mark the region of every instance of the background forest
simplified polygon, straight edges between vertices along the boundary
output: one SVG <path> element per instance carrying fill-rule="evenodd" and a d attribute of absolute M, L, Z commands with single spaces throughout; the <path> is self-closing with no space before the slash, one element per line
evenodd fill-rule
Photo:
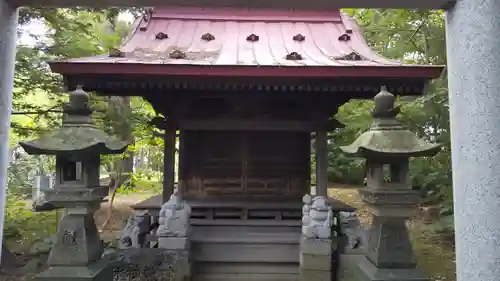
<path fill-rule="evenodd" d="M 23 201 L 32 184 L 34 175 L 51 173 L 53 163 L 50 158 L 25 156 L 15 145 L 20 140 L 34 137 L 60 123 L 62 104 L 67 99 L 60 76 L 51 73 L 45 61 L 51 60 L 87 56 L 104 53 L 119 46 L 131 27 L 131 22 L 122 20 L 141 13 L 140 9 L 123 10 L 114 8 L 102 10 L 80 9 L 40 9 L 24 8 L 20 10 L 19 40 L 17 50 L 15 84 L 11 125 L 11 145 L 13 156 L 9 170 L 9 193 L 5 232 L 7 238 L 27 241 L 49 235 L 55 230 L 55 216 L 49 213 L 35 214 L 25 210 Z M 399 119 L 422 138 L 444 144 L 444 149 L 434 158 L 412 159 L 411 172 L 412 187 L 421 191 L 425 207 L 430 206 L 437 211 L 431 225 L 433 232 L 449 235 L 453 233 L 450 145 L 448 97 L 445 73 L 431 84 L 426 95 L 418 98 L 398 99 L 402 109 Z M 345 13 L 355 17 L 364 30 L 365 37 L 374 50 L 385 56 L 410 63 L 446 65 L 444 15 L 442 11 L 365 9 L 344 9 Z M 154 188 L 145 179 L 161 181 L 163 141 L 148 122 L 155 114 L 149 104 L 140 98 L 106 98 L 93 96 L 95 119 L 103 129 L 135 144 L 120 158 L 108 158 L 104 160 L 105 173 L 115 171 L 118 165 L 129 176 L 129 181 L 118 191 L 123 193 L 145 188 Z M 353 100 L 339 108 L 336 118 L 346 126 L 332 133 L 329 145 L 329 178 L 331 182 L 352 185 L 363 184 L 363 160 L 347 158 L 340 153 L 338 146 L 348 144 L 369 127 L 371 120 L 370 112 L 373 105 L 371 101 Z M 35 215 L 45 217 L 33 221 Z M 46 224 L 49 219 L 54 224 Z"/>

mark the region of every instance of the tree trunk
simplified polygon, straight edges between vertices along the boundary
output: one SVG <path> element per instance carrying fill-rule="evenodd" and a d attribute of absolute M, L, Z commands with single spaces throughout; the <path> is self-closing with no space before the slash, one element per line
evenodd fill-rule
<path fill-rule="evenodd" d="M 110 97 L 108 101 L 111 117 L 113 120 L 113 130 L 119 135 L 121 139 L 132 144 L 134 140 L 132 132 L 132 125 L 130 120 L 131 114 L 131 101 L 130 97 Z M 100 231 L 104 230 L 107 226 L 112 218 L 114 201 L 116 196 L 117 191 L 121 185 L 125 183 L 133 172 L 134 164 L 134 152 L 127 150 L 125 153 L 125 157 L 115 163 L 115 175 L 110 178 L 108 197 L 109 202 L 107 215 L 106 219 L 100 228 Z"/>
<path fill-rule="evenodd" d="M 133 143 L 134 139 L 132 130 L 131 117 L 132 113 L 131 104 L 131 97 L 111 97 L 108 101 L 112 122 L 114 130 L 121 140 Z M 129 175 L 133 172 L 134 162 L 134 153 L 131 151 L 126 151 L 126 157 L 122 161 L 121 165 L 123 174 Z"/>
<path fill-rule="evenodd" d="M 132 129 L 132 125 L 130 120 L 131 114 L 131 97 L 121 97 L 118 101 L 121 108 L 120 120 L 121 124 L 119 133 L 121 137 L 121 139 L 130 143 L 134 143 L 134 139 Z M 122 164 L 122 170 L 124 175 L 129 175 L 133 173 L 134 163 L 134 157 L 135 155 L 133 151 L 127 151 L 127 157 L 123 159 Z"/>

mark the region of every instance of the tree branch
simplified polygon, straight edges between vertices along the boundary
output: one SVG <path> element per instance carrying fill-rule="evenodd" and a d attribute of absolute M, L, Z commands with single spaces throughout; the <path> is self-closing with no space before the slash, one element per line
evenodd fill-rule
<path fill-rule="evenodd" d="M 26 111 L 16 111 L 11 113 L 11 115 L 39 115 L 47 113 L 61 113 L 64 111 L 60 110 L 56 110 L 55 108 L 59 107 L 61 104 L 57 104 L 45 110 Z"/>
<path fill-rule="evenodd" d="M 11 115 L 38 115 L 46 113 L 63 113 L 63 111 L 61 110 L 40 110 L 38 111 L 24 111 L 12 112 Z"/>
<path fill-rule="evenodd" d="M 28 131 L 35 132 L 47 132 L 48 130 L 40 128 L 36 128 L 24 127 L 20 125 L 15 123 L 11 123 L 11 127 L 12 129 Z"/>

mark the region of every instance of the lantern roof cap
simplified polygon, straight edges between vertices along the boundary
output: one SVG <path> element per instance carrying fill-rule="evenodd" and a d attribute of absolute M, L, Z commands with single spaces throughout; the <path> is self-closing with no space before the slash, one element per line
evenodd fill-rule
<path fill-rule="evenodd" d="M 53 130 L 34 140 L 20 142 L 21 147 L 29 154 L 42 155 L 72 155 L 77 154 L 84 155 L 89 153 L 94 154 L 118 154 L 124 152 L 129 143 L 117 139 L 109 135 L 94 124 L 90 116 L 93 110 L 88 106 L 89 99 L 89 95 L 84 91 L 82 86 L 78 86 L 76 90 L 70 93 L 70 101 L 64 105 L 64 114 L 62 127 Z"/>
<path fill-rule="evenodd" d="M 386 157 L 390 158 L 399 157 L 407 157 L 432 156 L 439 152 L 441 148 L 441 144 L 427 142 L 406 128 L 397 120 L 396 116 L 399 112 L 399 107 L 395 107 L 395 99 L 394 95 L 388 92 L 386 87 L 382 87 L 380 92 L 374 97 L 375 107 L 372 112 L 373 122 L 369 130 L 360 135 L 352 144 L 340 147 L 343 152 L 350 155 L 368 158 L 374 158 Z"/>

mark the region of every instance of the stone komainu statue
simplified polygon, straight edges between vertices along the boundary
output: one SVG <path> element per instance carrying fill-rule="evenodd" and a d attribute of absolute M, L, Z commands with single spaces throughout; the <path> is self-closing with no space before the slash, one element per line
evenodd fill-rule
<path fill-rule="evenodd" d="M 150 227 L 147 213 L 146 212 L 142 213 L 136 213 L 130 216 L 127 222 L 125 227 L 122 231 L 119 241 L 119 248 L 123 249 L 132 248 L 143 248 L 146 242 Z"/>
<path fill-rule="evenodd" d="M 367 234 L 366 230 L 362 226 L 355 212 L 340 212 L 339 217 L 341 229 L 342 234 L 347 237 L 347 241 L 346 248 L 349 250 L 353 250 L 362 248 L 366 246 L 368 241 Z"/>
<path fill-rule="evenodd" d="M 331 231 L 333 220 L 333 213 L 331 207 L 329 206 L 327 198 L 321 196 L 317 196 L 313 197 L 307 194 L 303 197 L 304 207 L 303 205 L 302 229 L 302 233 L 305 237 L 310 238 L 316 238 L 329 239 L 331 236 Z"/>
<path fill-rule="evenodd" d="M 174 192 L 168 201 L 162 205 L 159 216 L 159 225 L 157 233 L 157 236 L 162 237 L 185 237 L 188 235 L 189 225 L 189 218 L 191 213 L 191 209 L 189 205 L 182 199 L 178 192 Z"/>

